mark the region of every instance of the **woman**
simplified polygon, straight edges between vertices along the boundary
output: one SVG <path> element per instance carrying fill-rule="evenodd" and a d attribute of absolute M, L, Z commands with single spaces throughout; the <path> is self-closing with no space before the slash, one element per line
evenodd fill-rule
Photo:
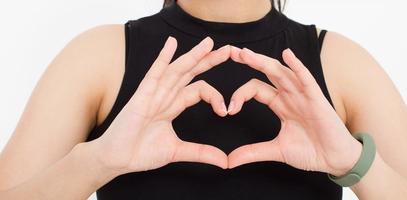
<path fill-rule="evenodd" d="M 352 134 L 362 131 L 371 135 L 378 149 L 365 175 L 351 188 L 360 199 L 401 199 L 407 195 L 407 160 L 403 154 L 406 150 L 407 114 L 402 98 L 383 70 L 363 48 L 338 33 L 322 31 L 313 25 L 305 25 L 291 20 L 276 9 L 276 5 L 268 0 L 179 0 L 166 2 L 164 8 L 158 13 L 135 20 L 130 20 L 124 25 L 106 25 L 93 28 L 79 35 L 64 48 L 49 66 L 34 90 L 13 135 L 0 157 L 0 199 L 85 199 L 96 190 L 99 199 L 342 199 L 342 187 L 331 180 L 327 174 L 337 177 L 344 176 L 358 164 L 364 147 Z"/>

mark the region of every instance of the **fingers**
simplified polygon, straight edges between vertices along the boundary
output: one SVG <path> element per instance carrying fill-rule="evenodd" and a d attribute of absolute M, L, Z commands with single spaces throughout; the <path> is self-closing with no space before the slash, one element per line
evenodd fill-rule
<path fill-rule="evenodd" d="M 164 73 L 165 74 L 159 81 L 155 99 L 153 103 L 158 103 L 156 105 L 163 106 L 159 103 L 165 98 L 166 98 L 169 92 L 175 92 L 177 93 L 180 88 L 173 88 L 176 84 L 186 73 L 190 73 L 191 69 L 197 66 L 200 61 L 212 50 L 213 46 L 213 40 L 209 37 L 207 37 L 195 46 L 188 52 L 182 55 L 169 65 Z"/>
<path fill-rule="evenodd" d="M 202 99 L 203 100 L 211 105 L 215 113 L 216 113 L 220 116 L 226 116 L 227 112 L 226 108 L 222 94 L 213 87 L 206 82 L 202 80 L 199 80 L 187 86 L 183 92 L 184 98 L 184 109 L 193 105 L 197 103 Z"/>
<path fill-rule="evenodd" d="M 129 105 L 131 105 L 131 109 L 135 112 L 137 112 L 141 115 L 146 115 L 149 108 L 148 103 L 150 103 L 153 96 L 156 90 L 158 83 L 171 60 L 176 50 L 177 46 L 177 42 L 175 38 L 169 36 L 159 54 L 154 62 L 140 83 L 137 89 L 135 94 L 133 95 L 129 101 Z"/>
<path fill-rule="evenodd" d="M 173 67 L 172 71 L 177 72 L 181 72 L 180 75 L 183 72 L 187 72 L 188 71 L 197 65 L 205 55 L 209 53 L 212 49 L 214 44 L 213 40 L 209 37 L 204 38 L 200 43 L 195 46 L 189 51 L 178 58 L 172 63 Z M 177 73 L 174 74 L 177 75 Z"/>
<path fill-rule="evenodd" d="M 208 54 L 202 59 L 199 62 L 196 66 L 196 67 L 192 68 L 190 72 L 184 75 L 181 79 L 177 84 L 178 87 L 182 88 L 186 86 L 194 77 L 228 60 L 230 56 L 230 45 L 226 45 L 216 50 L 212 51 Z"/>
<path fill-rule="evenodd" d="M 178 144 L 172 159 L 171 162 L 178 162 L 182 161 L 187 162 L 197 162 L 210 164 L 221 167 L 221 168 L 226 169 L 228 166 L 227 160 L 228 161 L 227 155 L 221 150 L 213 146 L 209 145 L 190 142 L 180 140 L 179 144 Z"/>
<path fill-rule="evenodd" d="M 246 48 L 240 49 L 236 47 L 232 48 L 231 55 L 233 61 L 241 63 L 246 64 L 251 67 L 264 73 L 269 79 L 277 88 L 279 90 L 291 93 L 297 92 L 300 88 L 298 87 L 300 86 L 296 77 L 294 73 L 288 68 L 284 66 L 276 59 L 271 58 L 267 56 L 254 52 Z"/>
<path fill-rule="evenodd" d="M 204 81 L 200 80 L 189 85 L 183 89 L 175 99 L 170 107 L 165 113 L 163 117 L 168 118 L 172 120 L 187 108 L 199 102 L 201 99 L 210 104 L 215 113 L 222 117 L 227 115 L 226 107 L 225 105 L 223 96 L 213 87 Z"/>
<path fill-rule="evenodd" d="M 285 49 L 283 52 L 282 56 L 284 61 L 292 70 L 293 71 L 302 87 L 305 94 L 314 95 L 316 95 L 316 93 L 320 93 L 319 90 L 320 89 L 314 77 L 310 72 L 307 67 L 304 66 L 302 62 L 298 59 L 290 49 Z"/>
<path fill-rule="evenodd" d="M 291 70 L 290 70 L 284 66 L 276 59 L 271 58 L 261 54 L 256 53 L 246 48 L 244 48 L 241 55 L 242 59 L 250 66 L 264 73 L 273 83 L 277 83 L 276 86 L 286 91 L 291 93 L 297 91 L 298 88 L 297 83 L 298 81 Z"/>
<path fill-rule="evenodd" d="M 236 62 L 245 64 L 242 58 L 241 59 L 240 55 L 241 51 L 243 50 L 239 48 L 234 46 L 231 46 L 231 51 L 230 56 L 232 60 Z"/>
<path fill-rule="evenodd" d="M 290 49 L 285 49 L 283 52 L 282 56 L 284 61 L 293 71 L 296 75 L 302 85 L 307 86 L 313 83 L 313 80 L 315 80 L 309 71 L 302 63 L 294 54 Z"/>
<path fill-rule="evenodd" d="M 230 56 L 230 45 L 226 45 L 216 50 L 212 51 L 203 58 L 190 72 L 185 74 L 177 83 L 174 90 L 169 93 L 166 97 L 165 101 L 164 101 L 162 106 L 161 109 L 166 109 L 169 104 L 172 104 L 173 100 L 177 94 L 180 89 L 180 88 L 184 88 L 186 85 L 190 83 L 193 78 L 197 75 L 202 73 L 212 68 L 213 67 L 218 65 L 227 60 Z"/>
<path fill-rule="evenodd" d="M 252 79 L 246 83 L 238 88 L 232 95 L 228 108 L 228 113 L 229 115 L 233 115 L 239 112 L 241 109 L 244 103 L 252 98 L 254 98 L 259 102 L 268 105 L 270 108 L 274 98 L 278 93 L 278 91 L 273 87 L 264 82 L 261 81 L 257 79 Z"/>
<path fill-rule="evenodd" d="M 276 138 L 274 140 L 263 142 L 245 145 L 238 148 L 234 150 L 229 154 L 228 159 L 228 168 L 232 168 L 248 163 L 264 161 L 271 161 L 284 162 L 284 160 L 279 147 Z"/>

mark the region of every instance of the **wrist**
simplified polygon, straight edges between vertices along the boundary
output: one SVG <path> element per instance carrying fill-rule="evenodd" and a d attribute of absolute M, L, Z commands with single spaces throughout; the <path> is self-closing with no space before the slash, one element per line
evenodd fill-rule
<path fill-rule="evenodd" d="M 333 175 L 338 177 L 346 174 L 355 166 L 361 155 L 363 147 L 363 144 L 354 138 L 352 136 L 350 144 L 352 144 L 351 145 L 347 152 L 343 157 L 343 165 L 339 166 L 338 166 L 334 169 L 330 170 L 330 172 L 329 173 Z"/>
<path fill-rule="evenodd" d="M 85 168 L 90 169 L 90 171 L 95 178 L 94 180 L 94 184 L 100 187 L 114 178 L 119 175 L 122 175 L 116 170 L 114 170 L 105 165 L 101 160 L 99 156 L 99 150 L 93 142 L 86 142 L 75 145 L 71 152 L 72 155 L 78 164 Z"/>

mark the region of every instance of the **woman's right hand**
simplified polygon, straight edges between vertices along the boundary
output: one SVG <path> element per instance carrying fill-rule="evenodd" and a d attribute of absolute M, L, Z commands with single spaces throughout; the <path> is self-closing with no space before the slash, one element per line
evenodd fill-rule
<path fill-rule="evenodd" d="M 214 165 L 227 169 L 227 155 L 222 151 L 214 146 L 184 141 L 178 138 L 172 126 L 172 121 L 188 107 L 197 103 L 202 99 L 211 105 L 215 113 L 224 117 L 227 113 L 223 97 L 217 90 L 204 81 L 200 80 L 189 85 L 188 84 L 195 76 L 206 71 L 228 59 L 230 55 L 230 46 L 228 45 L 213 51 L 213 40 L 207 37 L 189 51 L 170 63 L 177 47 L 177 42 L 175 38 L 169 37 L 161 51 L 128 103 L 126 104 L 103 135 L 97 139 L 89 142 L 96 149 L 98 158 L 104 166 L 121 174 L 156 169 L 172 162 L 184 161 L 189 162 L 200 162 Z"/>

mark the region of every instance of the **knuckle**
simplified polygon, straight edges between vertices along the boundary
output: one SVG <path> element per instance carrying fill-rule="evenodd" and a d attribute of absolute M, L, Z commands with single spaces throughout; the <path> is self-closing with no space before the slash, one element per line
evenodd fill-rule
<path fill-rule="evenodd" d="M 241 87 L 241 90 L 244 90 L 242 91 L 247 90 L 253 88 L 255 88 L 258 84 L 259 86 L 259 82 L 261 81 L 257 80 L 259 79 L 253 78 L 251 79 L 245 84 Z"/>
<path fill-rule="evenodd" d="M 189 80 L 191 80 L 197 75 L 195 71 L 193 70 L 189 70 L 191 71 L 187 71 L 184 75 L 184 77 L 185 77 Z"/>
<path fill-rule="evenodd" d="M 200 49 L 194 49 L 197 47 L 193 47 L 195 48 L 193 49 L 187 54 L 186 55 L 187 58 L 191 60 L 192 63 L 198 63 L 200 60 L 201 59 L 199 55 L 201 54 Z"/>
<path fill-rule="evenodd" d="M 207 54 L 209 55 L 203 58 L 201 58 L 203 59 L 199 61 L 198 65 L 202 67 L 210 66 L 214 65 L 213 61 L 213 57 L 210 57 L 214 55 L 213 53 L 211 54 Z"/>
<path fill-rule="evenodd" d="M 280 74 L 282 73 L 275 73 L 277 74 L 273 74 L 271 75 L 276 82 L 277 80 L 277 83 L 279 83 L 283 82 L 284 77 Z"/>
<path fill-rule="evenodd" d="M 195 82 L 200 86 L 204 86 L 209 84 L 204 80 L 199 80 Z"/>
<path fill-rule="evenodd" d="M 278 66 L 282 65 L 280 61 L 276 59 L 272 58 L 269 59 L 269 60 L 271 64 L 276 65 L 274 66 Z"/>
<path fill-rule="evenodd" d="M 196 89 L 201 90 L 201 89 L 206 87 L 209 85 L 203 80 L 199 80 L 197 81 L 193 82 L 195 83 L 191 83 L 195 86 L 192 86 Z"/>
<path fill-rule="evenodd" d="M 167 91 L 171 91 L 173 89 L 167 84 L 160 84 L 160 88 L 159 89 L 160 93 L 158 94 L 163 94 Z"/>
<path fill-rule="evenodd" d="M 174 66 L 172 67 L 169 68 L 169 74 L 172 76 L 174 76 L 178 77 L 182 75 L 183 74 L 182 69 L 181 71 L 178 67 Z"/>
<path fill-rule="evenodd" d="M 157 73 L 155 73 L 154 69 L 149 68 L 151 69 L 148 71 L 147 72 L 144 77 L 146 79 L 157 81 L 161 78 L 160 77 Z"/>
<path fill-rule="evenodd" d="M 276 60 L 271 58 L 268 58 L 266 62 L 265 62 L 268 67 L 272 67 L 277 65 Z"/>
<path fill-rule="evenodd" d="M 160 57 L 159 57 L 154 61 L 153 65 L 169 65 Z"/>
<path fill-rule="evenodd" d="M 261 81 L 256 78 L 251 78 L 249 82 L 249 83 L 254 85 L 259 84 L 260 84 Z"/>

